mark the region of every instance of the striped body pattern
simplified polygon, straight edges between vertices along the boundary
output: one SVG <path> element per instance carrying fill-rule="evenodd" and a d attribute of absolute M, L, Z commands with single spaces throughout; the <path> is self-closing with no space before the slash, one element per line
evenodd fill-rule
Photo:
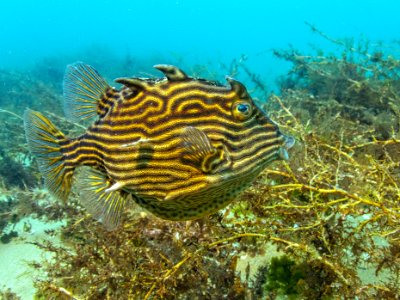
<path fill-rule="evenodd" d="M 82 201 L 86 208 L 109 228 L 117 226 L 126 203 L 132 200 L 159 217 L 171 220 L 186 220 L 195 219 L 217 211 L 230 203 L 245 189 L 270 162 L 282 158 L 287 159 L 287 149 L 293 145 L 294 140 L 281 134 L 277 126 L 256 105 L 242 84 L 228 77 L 228 87 L 204 80 L 191 78 L 175 66 L 163 65 L 154 66 L 166 75 L 159 79 L 123 78 L 115 80 L 124 86 L 119 90 L 109 86 L 93 68 L 81 62 L 68 66 L 64 81 L 65 110 L 67 117 L 75 121 L 91 118 L 93 123 L 82 136 L 68 139 L 45 117 L 39 113 L 28 110 L 25 115 L 25 126 L 28 143 L 32 153 L 36 156 L 48 189 L 59 198 L 68 199 L 73 177 L 79 186 Z"/>

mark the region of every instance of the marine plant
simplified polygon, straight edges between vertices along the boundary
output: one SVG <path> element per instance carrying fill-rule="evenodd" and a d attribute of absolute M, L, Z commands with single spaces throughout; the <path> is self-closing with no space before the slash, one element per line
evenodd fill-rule
<path fill-rule="evenodd" d="M 36 179 L 32 173 L 32 169 L 13 159 L 3 150 L 0 145 L 0 175 L 3 180 L 3 184 L 7 186 L 18 186 L 21 188 L 25 187 L 32 188 L 36 183 Z"/>
<path fill-rule="evenodd" d="M 9 289 L 4 290 L 0 291 L 0 298 L 6 300 L 20 300 L 21 298 L 16 295 L 18 294 L 16 294 Z"/>
<path fill-rule="evenodd" d="M 281 292 L 286 295 L 295 296 L 299 294 L 299 290 L 297 286 L 300 281 L 304 281 L 306 275 L 305 273 L 304 266 L 300 264 L 296 264 L 295 262 L 285 255 L 279 257 L 273 257 L 268 268 L 267 275 L 267 282 L 265 285 L 265 291 L 275 291 Z"/>
<path fill-rule="evenodd" d="M 326 53 L 320 49 L 313 55 L 303 53 L 293 48 L 282 50 L 274 50 L 275 56 L 290 62 L 293 66 L 287 76 L 282 76 L 278 81 L 281 91 L 285 97 L 291 98 L 289 94 L 294 92 L 293 97 L 297 96 L 308 98 L 301 101 L 302 108 L 293 102 L 298 111 L 306 114 L 303 119 L 310 118 L 324 118 L 329 114 L 331 119 L 336 115 L 339 121 L 352 120 L 357 120 L 360 126 L 366 125 L 375 129 L 374 136 L 381 139 L 388 139 L 400 130 L 400 116 L 398 100 L 400 89 L 400 68 L 398 60 L 388 46 L 377 44 L 372 44 L 368 40 L 362 39 L 357 42 L 350 40 L 343 40 L 331 38 L 314 26 L 308 24 L 314 32 L 331 42 L 337 47 L 336 51 Z"/>

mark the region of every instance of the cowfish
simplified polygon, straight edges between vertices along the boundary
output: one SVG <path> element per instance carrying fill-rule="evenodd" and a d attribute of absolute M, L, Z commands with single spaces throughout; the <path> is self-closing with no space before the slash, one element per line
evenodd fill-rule
<path fill-rule="evenodd" d="M 163 78 L 119 78 L 114 80 L 123 86 L 119 89 L 110 86 L 94 68 L 80 61 L 67 66 L 63 84 L 64 110 L 67 118 L 75 122 L 92 122 L 83 134 L 74 138 L 67 137 L 46 117 L 39 112 L 27 109 L 24 115 L 24 126 L 29 149 L 35 157 L 46 187 L 53 196 L 66 201 L 74 183 L 78 191 L 80 200 L 89 213 L 111 230 L 119 225 L 126 206 L 133 201 L 160 218 L 177 221 L 197 219 L 216 212 L 225 207 L 240 195 L 273 160 L 288 159 L 287 151 L 294 143 L 294 139 L 281 133 L 278 127 L 254 101 L 243 84 L 232 78 L 226 76 L 227 86 L 208 80 L 189 77 L 185 72 L 172 65 L 159 65 L 153 66 L 164 74 Z"/>

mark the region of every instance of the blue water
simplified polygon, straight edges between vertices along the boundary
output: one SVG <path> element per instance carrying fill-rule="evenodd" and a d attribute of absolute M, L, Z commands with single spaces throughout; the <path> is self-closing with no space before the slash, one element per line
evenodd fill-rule
<path fill-rule="evenodd" d="M 0 9 L 0 68 L 22 68 L 29 67 L 46 57 L 68 55 L 71 60 L 81 60 L 85 51 L 112 53 L 122 57 L 129 55 L 137 60 L 148 59 L 155 63 L 175 63 L 180 60 L 184 60 L 186 65 L 210 63 L 218 73 L 218 63 L 228 63 L 244 54 L 248 57 L 248 66 L 269 84 L 273 84 L 276 76 L 285 72 L 288 65 L 272 56 L 272 48 L 286 48 L 289 44 L 300 49 L 310 49 L 310 43 L 325 50 L 335 50 L 333 45 L 311 31 L 303 22 L 309 22 L 334 38 L 353 37 L 364 37 L 374 41 L 381 41 L 388 43 L 399 38 L 400 19 L 398 13 L 400 6 L 399 2 L 394 0 L 380 1 L 373 0 L 353 1 L 349 0 L 331 1 L 240 1 L 236 0 L 226 1 L 207 0 L 199 1 L 130 1 L 126 0 L 108 1 L 103 0 L 93 1 L 72 0 L 64 1 L 46 0 L 39 1 L 17 0 L 1 2 Z M 136 72 L 144 70 L 132 70 L 132 75 Z"/>

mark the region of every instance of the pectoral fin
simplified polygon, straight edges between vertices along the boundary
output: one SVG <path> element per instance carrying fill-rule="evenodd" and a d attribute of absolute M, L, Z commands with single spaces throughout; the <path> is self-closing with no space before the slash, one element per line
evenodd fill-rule
<path fill-rule="evenodd" d="M 127 200 L 129 194 L 122 190 L 123 184 L 118 182 L 114 182 L 107 178 L 107 176 L 101 172 L 90 168 L 82 168 L 79 173 L 77 180 L 77 184 L 79 189 L 80 198 L 83 205 L 93 217 L 100 221 L 109 230 L 113 230 L 119 225 Z"/>
<path fill-rule="evenodd" d="M 205 173 L 214 173 L 219 166 L 227 159 L 227 154 L 223 146 L 213 146 L 210 139 L 208 137 L 203 131 L 193 127 L 186 127 L 183 132 L 182 135 L 183 158 L 182 159 L 186 162 L 196 167 L 200 170 Z"/>

